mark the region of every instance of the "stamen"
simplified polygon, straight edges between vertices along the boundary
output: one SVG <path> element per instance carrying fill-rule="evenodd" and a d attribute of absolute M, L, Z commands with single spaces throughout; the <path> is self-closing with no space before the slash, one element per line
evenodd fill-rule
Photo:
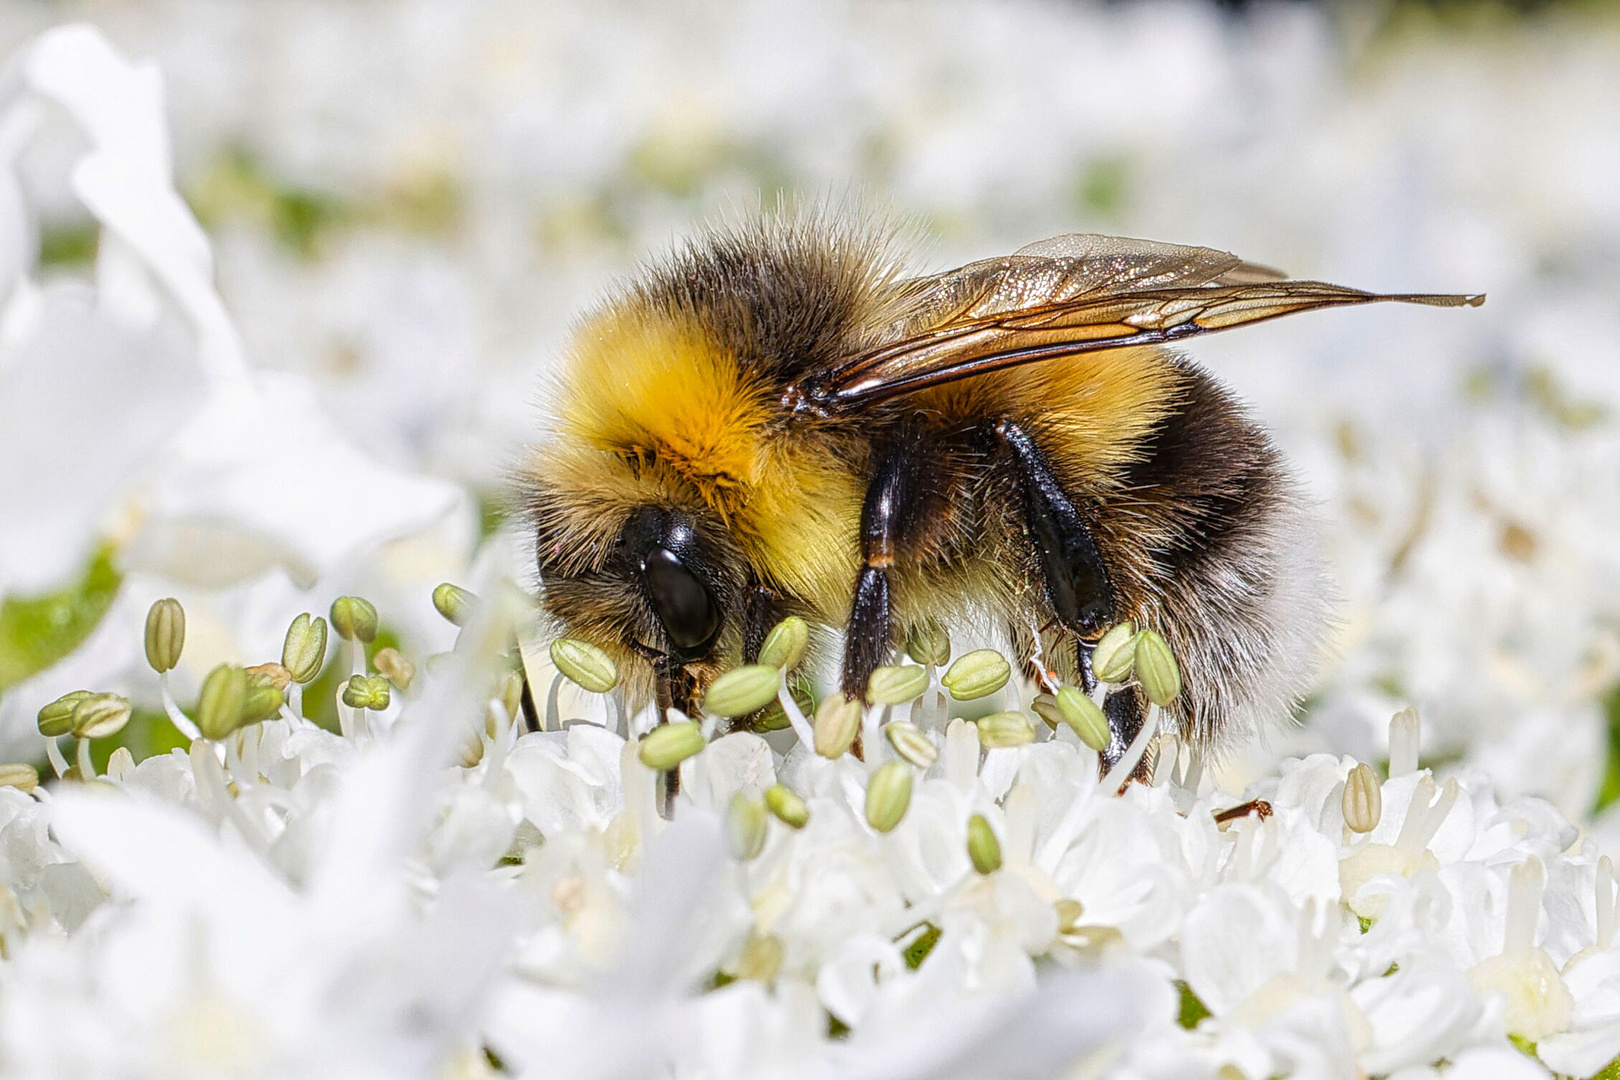
<path fill-rule="evenodd" d="M 1616 917 L 1615 875 L 1613 863 L 1606 854 L 1600 857 L 1597 868 L 1595 886 L 1596 945 L 1601 948 L 1609 948 L 1614 936 Z"/>
<path fill-rule="evenodd" d="M 977 730 L 973 724 L 963 718 L 955 718 L 947 725 L 944 750 L 946 779 L 960 790 L 965 791 L 971 790 L 978 773 L 981 750 Z"/>
<path fill-rule="evenodd" d="M 1505 923 L 1503 955 L 1510 955 L 1527 950 L 1532 947 L 1540 911 L 1545 878 L 1544 868 L 1539 858 L 1531 857 L 1525 862 L 1513 868 L 1510 875 Z"/>
<path fill-rule="evenodd" d="M 782 707 L 792 729 L 801 744 L 807 747 L 814 747 L 814 738 L 812 726 L 791 696 L 785 680 L 778 689 L 778 700 Z"/>
<path fill-rule="evenodd" d="M 1414 708 L 1408 707 L 1395 714 L 1390 723 L 1389 732 L 1390 761 L 1388 775 L 1392 778 L 1416 772 L 1419 766 L 1419 756 L 1421 736 L 1421 723 L 1419 714 Z"/>

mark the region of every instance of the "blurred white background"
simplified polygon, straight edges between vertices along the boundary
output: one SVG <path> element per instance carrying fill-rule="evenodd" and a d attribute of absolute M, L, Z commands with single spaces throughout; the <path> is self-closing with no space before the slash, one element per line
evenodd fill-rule
<path fill-rule="evenodd" d="M 250 367 L 289 375 L 260 389 L 369 461 L 312 455 L 287 495 L 209 457 L 258 437 L 229 417 L 198 426 L 190 327 L 154 337 L 135 391 L 90 367 L 52 391 L 66 412 L 41 413 L 24 375 L 73 370 L 63 357 L 0 342 L 15 417 L 44 417 L 28 437 L 0 432 L 9 470 L 60 476 L 136 400 L 158 423 L 103 451 L 128 463 L 87 511 L 0 488 L 0 591 L 0 735 L 29 735 L 38 704 L 89 681 L 106 690 L 141 668 L 138 622 L 155 596 L 181 595 L 194 619 L 181 686 L 222 658 L 271 659 L 289 617 L 352 588 L 375 597 L 404 643 L 423 653 L 443 645 L 426 590 L 466 573 L 499 503 L 503 471 L 536 428 L 534 396 L 574 317 L 612 279 L 712 218 L 787 196 L 848 198 L 914 219 L 931 239 L 917 268 L 938 269 L 1065 231 L 1099 231 L 1220 247 L 1293 272 L 1374 290 L 1487 291 L 1482 310 L 1369 309 L 1317 315 L 1200 341 L 1190 352 L 1225 378 L 1277 434 L 1317 501 L 1342 603 L 1336 654 L 1303 723 L 1229 766 L 1234 783 L 1269 756 L 1320 747 L 1378 759 L 1389 713 L 1410 702 L 1424 711 L 1428 756 L 1484 767 L 1504 791 L 1545 793 L 1579 819 L 1620 793 L 1605 705 L 1620 675 L 1620 447 L 1613 418 L 1620 392 L 1620 12 L 1612 5 L 1255 4 L 1238 10 L 1198 3 L 710 4 L 7 2 L 0 4 L 0 55 L 64 19 L 89 19 L 126 55 L 159 70 L 176 185 L 209 235 L 219 295 Z M 67 182 L 86 136 L 46 116 L 25 143 L 0 137 L 27 211 L 19 249 L 35 283 L 107 280 L 96 218 Z M 86 588 L 81 569 L 101 545 L 111 611 L 94 634 L 69 626 L 54 650 L 18 645 L 34 597 Z"/>

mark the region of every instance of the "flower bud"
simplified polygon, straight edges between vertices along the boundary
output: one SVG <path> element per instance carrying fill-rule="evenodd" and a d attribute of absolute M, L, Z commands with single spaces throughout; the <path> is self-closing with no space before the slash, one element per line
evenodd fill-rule
<path fill-rule="evenodd" d="M 131 703 L 122 696 L 108 693 L 90 695 L 77 704 L 72 714 L 72 732 L 77 738 L 90 740 L 108 737 L 120 731 L 128 722 L 132 713 Z"/>
<path fill-rule="evenodd" d="M 372 658 L 372 663 L 376 670 L 387 679 L 397 689 L 402 691 L 408 690 L 415 677 L 416 671 L 415 665 L 396 649 L 386 648 L 377 651 Z"/>
<path fill-rule="evenodd" d="M 325 660 L 328 641 L 328 625 L 324 618 L 301 613 L 290 625 L 285 638 L 281 664 L 288 671 L 293 681 L 303 685 L 310 683 L 318 676 Z"/>
<path fill-rule="evenodd" d="M 806 652 L 809 640 L 809 628 L 804 619 L 791 615 L 774 626 L 765 639 L 760 650 L 758 663 L 777 668 L 783 671 L 790 671 L 800 663 Z"/>
<path fill-rule="evenodd" d="M 1086 746 L 1100 753 L 1108 746 L 1111 740 L 1110 727 L 1105 713 L 1091 698 L 1076 687 L 1062 687 L 1057 696 L 1057 705 L 1063 720 Z"/>
<path fill-rule="evenodd" d="M 92 696 L 92 692 L 85 690 L 77 690 L 64 695 L 42 707 L 37 714 L 38 727 L 41 734 L 48 738 L 54 738 L 70 733 L 73 725 L 72 719 L 74 711 L 80 702 Z"/>
<path fill-rule="evenodd" d="M 1143 630 L 1137 637 L 1135 656 L 1136 675 L 1151 703 L 1162 707 L 1168 705 L 1179 695 L 1181 686 L 1179 668 L 1165 639 L 1155 631 Z"/>
<path fill-rule="evenodd" d="M 1375 771 L 1365 763 L 1358 763 L 1347 776 L 1341 803 L 1345 823 L 1354 833 L 1365 834 L 1375 829 L 1381 818 L 1381 784 Z"/>
<path fill-rule="evenodd" d="M 0 787 L 8 787 L 15 788 L 25 793 L 31 792 L 38 787 L 39 779 L 38 773 L 34 766 L 26 764 L 0 764 Z"/>
<path fill-rule="evenodd" d="M 907 638 L 906 651 L 916 661 L 921 664 L 929 664 L 937 667 L 945 665 L 950 659 L 950 640 L 946 631 L 937 623 L 931 621 L 913 629 Z"/>
<path fill-rule="evenodd" d="M 329 614 L 332 629 L 344 640 L 350 641 L 358 639 L 361 643 L 369 643 L 375 639 L 379 623 L 377 611 L 371 603 L 360 597 L 343 596 L 336 599 L 331 606 Z"/>
<path fill-rule="evenodd" d="M 278 690 L 284 692 L 292 682 L 291 675 L 285 667 L 277 663 L 270 662 L 251 666 L 244 669 L 250 680 L 256 677 L 263 679 Z"/>
<path fill-rule="evenodd" d="M 850 748 L 858 731 L 862 716 L 861 702 L 847 698 L 840 692 L 835 692 L 823 699 L 818 707 L 813 723 L 813 741 L 815 751 L 823 757 L 836 759 Z"/>
<path fill-rule="evenodd" d="M 1114 626 L 1104 633 L 1093 648 L 1091 663 L 1094 674 L 1101 682 L 1119 684 L 1129 678 L 1135 661 L 1134 639 L 1135 629 L 1132 623 L 1127 620 Z"/>
<path fill-rule="evenodd" d="M 767 835 L 767 814 L 764 802 L 739 791 L 733 797 L 725 819 L 725 831 L 728 848 L 733 857 L 741 861 L 748 861 L 758 856 L 763 848 Z"/>
<path fill-rule="evenodd" d="M 982 814 L 974 814 L 969 819 L 967 827 L 967 847 L 970 859 L 976 871 L 982 875 L 988 875 L 999 869 L 1002 863 L 1002 854 L 999 842 L 987 819 Z"/>
<path fill-rule="evenodd" d="M 433 590 L 432 601 L 435 608 L 446 620 L 458 627 L 464 626 L 476 609 L 478 598 L 467 590 L 450 583 L 442 583 Z"/>
<path fill-rule="evenodd" d="M 241 724 L 245 710 L 248 687 L 246 672 L 239 666 L 226 663 L 217 666 L 205 677 L 198 700 L 196 722 L 199 730 L 205 738 L 215 741 L 223 740 Z"/>
<path fill-rule="evenodd" d="M 905 721 L 896 721 L 885 725 L 884 732 L 891 745 L 901 757 L 920 768 L 927 769 L 937 759 L 938 751 L 932 740 L 913 724 Z"/>
<path fill-rule="evenodd" d="M 588 691 L 595 693 L 607 693 L 619 682 L 615 663 L 605 651 L 594 645 L 578 639 L 560 638 L 550 644 L 549 654 L 554 665 L 561 674 Z"/>
<path fill-rule="evenodd" d="M 885 705 L 901 704 L 917 699 L 928 687 L 927 669 L 916 665 L 894 665 L 875 668 L 869 679 L 866 696 L 872 704 Z"/>
<path fill-rule="evenodd" d="M 693 720 L 661 724 L 641 739 L 638 749 L 638 757 L 644 765 L 657 771 L 668 771 L 676 768 L 685 760 L 701 752 L 706 744 L 699 724 Z"/>
<path fill-rule="evenodd" d="M 778 783 L 767 790 L 764 797 L 765 804 L 772 814 L 789 827 L 796 830 L 804 828 L 809 819 L 809 809 L 806 801 L 790 788 L 785 785 Z"/>
<path fill-rule="evenodd" d="M 145 627 L 145 653 L 151 667 L 160 675 L 174 668 L 178 662 L 183 648 L 185 636 L 185 615 L 179 601 L 173 598 L 164 598 L 153 603 L 148 612 Z"/>
<path fill-rule="evenodd" d="M 1074 932 L 1084 914 L 1084 908 L 1080 901 L 1072 898 L 1061 898 L 1054 905 L 1058 920 L 1059 932 L 1065 934 Z"/>
<path fill-rule="evenodd" d="M 890 761 L 880 766 L 870 777 L 865 797 L 865 816 L 872 828 L 881 833 L 887 833 L 896 827 L 903 818 L 909 806 L 913 780 L 910 766 L 902 762 Z"/>
<path fill-rule="evenodd" d="M 742 716 L 760 709 L 776 698 L 783 674 L 777 667 L 761 663 L 739 667 L 725 673 L 714 681 L 704 698 L 704 709 L 707 714 L 727 717 Z"/>
<path fill-rule="evenodd" d="M 952 698 L 959 701 L 979 699 L 1000 690 L 1010 678 L 1011 666 L 1004 656 L 992 649 L 980 649 L 961 656 L 950 666 L 941 681 Z"/>
<path fill-rule="evenodd" d="M 1010 748 L 1029 744 L 1034 741 L 1035 732 L 1031 722 L 1022 712 L 1006 711 L 991 714 L 980 718 L 975 722 L 981 746 L 987 749 Z"/>
<path fill-rule="evenodd" d="M 351 677 L 345 686 L 342 695 L 343 702 L 351 708 L 379 710 L 386 709 L 391 702 L 391 688 L 387 679 L 381 676 L 366 676 L 357 674 Z"/>
<path fill-rule="evenodd" d="M 780 938 L 771 934 L 751 936 L 745 944 L 740 956 L 734 973 L 736 978 L 767 982 L 774 980 L 781 970 L 784 954 L 784 947 Z"/>
<path fill-rule="evenodd" d="M 522 707 L 522 695 L 524 684 L 524 677 L 518 671 L 506 671 L 498 680 L 495 696 L 500 702 L 507 717 L 515 721 L 519 718 Z"/>

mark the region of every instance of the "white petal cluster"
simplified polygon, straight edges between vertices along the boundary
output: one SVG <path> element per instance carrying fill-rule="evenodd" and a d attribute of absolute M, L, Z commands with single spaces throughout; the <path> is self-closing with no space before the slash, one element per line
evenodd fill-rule
<path fill-rule="evenodd" d="M 566 719 L 561 729 L 524 733 L 443 665 L 402 714 L 321 731 L 294 713 L 137 764 L 118 754 L 106 774 L 28 794 L 0 789 L 5 960 L 0 962 L 0 1056 L 29 1076 L 433 1076 L 494 1074 L 593 1076 L 1050 1075 L 1070 1066 L 1118 1077 L 1403 1075 L 1465 1061 L 1538 1076 L 1532 1053 L 1561 1072 L 1584 1077 L 1620 1055 L 1615 869 L 1543 800 L 1498 801 L 1481 774 L 1412 768 L 1406 746 L 1379 787 L 1377 824 L 1358 833 L 1344 821 L 1349 757 L 1293 760 L 1245 793 L 1253 813 L 1198 787 L 1198 769 L 1167 750 L 1154 787 L 1099 779 L 1098 757 L 1065 726 L 1025 747 L 983 750 L 969 720 L 943 719 L 930 702 L 899 710 L 939 752 L 927 770 L 909 764 L 913 792 L 897 827 L 882 833 L 867 823 L 871 777 L 900 760 L 884 738 L 830 760 L 783 734 L 721 734 L 681 764 L 679 794 L 664 817 L 659 782 L 613 720 Z M 723 820 L 782 783 L 809 806 L 801 828 L 767 817 L 762 845 L 728 849 Z M 1000 864 L 984 873 L 969 859 L 968 820 L 978 814 L 996 839 Z M 475 764 L 446 765 L 476 730 Z M 1405 717 L 1396 744 L 1417 733 Z"/>

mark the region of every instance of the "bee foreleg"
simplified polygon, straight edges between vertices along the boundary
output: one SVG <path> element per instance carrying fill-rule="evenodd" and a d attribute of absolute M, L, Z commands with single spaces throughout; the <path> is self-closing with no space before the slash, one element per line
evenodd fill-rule
<path fill-rule="evenodd" d="M 744 602 L 743 621 L 743 661 L 746 665 L 755 663 L 768 633 L 783 616 L 779 593 L 755 581 L 750 581 Z"/>

